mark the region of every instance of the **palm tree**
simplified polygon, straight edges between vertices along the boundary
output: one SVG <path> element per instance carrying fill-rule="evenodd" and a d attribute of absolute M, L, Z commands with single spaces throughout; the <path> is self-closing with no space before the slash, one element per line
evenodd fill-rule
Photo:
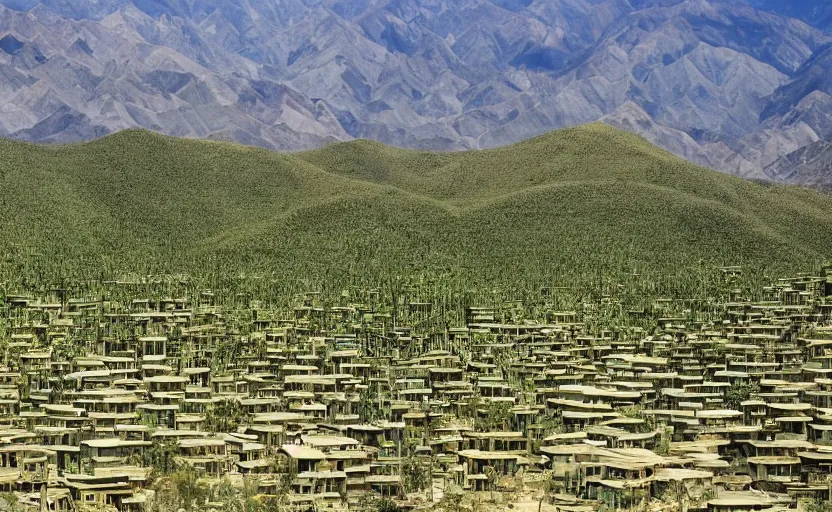
<path fill-rule="evenodd" d="M 542 512 L 542 505 L 544 501 L 556 488 L 556 483 L 551 472 L 548 472 L 544 474 L 546 477 L 543 481 L 543 487 L 539 502 L 538 512 Z"/>
<path fill-rule="evenodd" d="M 491 502 L 495 501 L 494 498 L 494 491 L 496 487 L 498 480 L 498 475 L 494 467 L 489 465 L 482 468 L 487 480 L 490 492 Z"/>

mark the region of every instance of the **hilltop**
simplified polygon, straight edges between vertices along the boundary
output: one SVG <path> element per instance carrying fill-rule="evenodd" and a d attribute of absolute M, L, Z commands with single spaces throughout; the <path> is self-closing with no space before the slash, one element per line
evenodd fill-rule
<path fill-rule="evenodd" d="M 500 149 L 447 153 L 402 150 L 363 140 L 340 143 L 313 152 L 286 154 L 228 143 L 178 139 L 145 131 L 128 130 L 90 142 L 57 146 L 1 141 L 0 198 L 5 214 L 0 221 L 0 246 L 6 247 L 5 270 L 30 279 L 60 275 L 106 275 L 120 271 L 268 272 L 287 280 L 308 283 L 376 283 L 390 275 L 452 275 L 485 283 L 525 285 L 557 280 L 563 276 L 647 272 L 683 276 L 693 267 L 738 264 L 769 270 L 808 270 L 832 256 L 832 197 L 810 190 L 750 182 L 687 163 L 640 138 L 600 123 L 553 132 Z"/>

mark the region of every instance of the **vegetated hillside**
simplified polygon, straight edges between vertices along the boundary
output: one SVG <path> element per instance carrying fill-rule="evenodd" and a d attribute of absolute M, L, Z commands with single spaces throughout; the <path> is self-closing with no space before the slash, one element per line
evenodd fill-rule
<path fill-rule="evenodd" d="M 228 143 L 182 140 L 142 131 L 126 131 L 91 142 L 64 146 L 43 146 L 2 141 L 0 201 L 6 214 L 0 221 L 0 245 L 6 249 L 5 270 L 32 280 L 62 274 L 110 277 L 120 271 L 263 272 L 294 282 L 318 285 L 374 284 L 396 275 L 444 276 L 465 283 L 531 285 L 580 276 L 621 275 L 634 272 L 663 273 L 672 281 L 696 279 L 691 270 L 702 266 L 745 264 L 764 269 L 810 269 L 832 256 L 832 198 L 814 191 L 753 183 L 692 165 L 632 135 L 599 123 L 551 133 L 502 149 L 443 154 L 400 150 L 365 141 L 342 143 L 309 153 L 283 154 Z"/>

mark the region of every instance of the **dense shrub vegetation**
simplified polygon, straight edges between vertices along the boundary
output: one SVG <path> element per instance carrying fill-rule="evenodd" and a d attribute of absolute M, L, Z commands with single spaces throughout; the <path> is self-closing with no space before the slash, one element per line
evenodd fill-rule
<path fill-rule="evenodd" d="M 599 124 L 555 132 L 503 149 L 449 154 L 404 151 L 365 141 L 348 142 L 310 153 L 282 154 L 225 143 L 180 140 L 142 131 L 127 131 L 89 143 L 50 147 L 3 141 L 0 193 L 4 214 L 0 223 L 0 273 L 7 286 L 59 285 L 70 279 L 123 279 L 132 275 L 190 274 L 208 288 L 243 286 L 247 292 L 274 297 L 314 289 L 338 293 L 352 286 L 385 288 L 402 285 L 400 279 L 460 302 L 469 291 L 500 290 L 507 296 L 562 285 L 578 296 L 615 290 L 648 300 L 655 295 L 703 296 L 723 265 L 745 265 L 747 280 L 815 268 L 832 254 L 832 198 L 797 188 L 763 186 L 690 165 L 637 137 Z"/>

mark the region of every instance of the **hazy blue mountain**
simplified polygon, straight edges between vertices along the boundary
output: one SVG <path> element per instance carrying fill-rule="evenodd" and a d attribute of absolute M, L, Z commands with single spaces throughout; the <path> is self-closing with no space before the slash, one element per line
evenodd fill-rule
<path fill-rule="evenodd" d="M 766 172 L 772 179 L 786 183 L 794 183 L 832 191 L 832 141 L 825 141 L 821 140 L 808 145 L 778 159 L 766 168 Z"/>
<path fill-rule="evenodd" d="M 747 2 L 757 8 L 773 12 L 800 19 L 812 25 L 828 31 L 832 29 L 832 3 L 827 0 L 747 0 Z"/>

